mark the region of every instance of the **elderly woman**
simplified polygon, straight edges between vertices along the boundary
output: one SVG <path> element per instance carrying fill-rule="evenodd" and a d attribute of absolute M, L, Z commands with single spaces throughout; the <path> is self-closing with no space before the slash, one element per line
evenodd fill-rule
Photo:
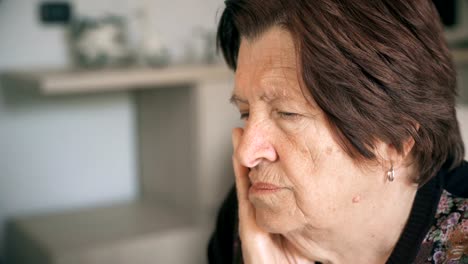
<path fill-rule="evenodd" d="M 468 164 L 463 161 L 464 149 L 454 109 L 456 90 L 455 73 L 436 10 L 430 0 L 267 0 L 228 0 L 218 28 L 218 43 L 228 64 L 235 72 L 235 85 L 231 100 L 239 110 L 244 127 L 233 129 L 233 161 L 236 178 L 236 191 L 231 192 L 220 211 L 216 229 L 209 246 L 209 261 L 213 263 L 468 263 Z"/>

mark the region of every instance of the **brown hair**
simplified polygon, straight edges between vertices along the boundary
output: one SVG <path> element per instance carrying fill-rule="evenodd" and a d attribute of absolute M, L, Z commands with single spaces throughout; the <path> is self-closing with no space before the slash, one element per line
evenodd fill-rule
<path fill-rule="evenodd" d="M 443 36 L 443 30 L 435 6 L 428 0 L 282 0 L 227 0 L 218 28 L 217 41 L 229 66 L 235 71 L 241 37 L 254 39 L 272 26 L 280 26 L 291 33 L 297 46 L 301 77 L 308 91 L 325 114 L 343 149 L 353 158 L 375 159 L 374 146 L 376 139 L 393 144 L 399 153 L 403 153 L 403 143 L 412 137 L 415 142 L 412 155 L 420 173 L 413 180 L 421 185 L 429 180 L 444 164 L 450 169 L 460 164 L 464 156 L 464 148 L 455 113 L 456 77 L 450 54 Z"/>

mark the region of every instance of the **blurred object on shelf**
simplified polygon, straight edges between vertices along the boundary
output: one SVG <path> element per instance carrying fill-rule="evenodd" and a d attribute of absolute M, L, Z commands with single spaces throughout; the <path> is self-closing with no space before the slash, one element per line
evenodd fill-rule
<path fill-rule="evenodd" d="M 79 68 L 97 69 L 106 68 L 116 68 L 136 66 L 140 67 L 161 68 L 173 65 L 203 65 L 222 64 L 222 60 L 216 51 L 216 28 L 191 22 L 192 27 L 187 27 L 186 31 L 178 31 L 173 34 L 167 32 L 167 28 L 179 25 L 171 25 L 163 23 L 164 14 L 158 13 L 159 7 L 155 5 L 154 0 L 139 0 L 125 5 L 127 6 L 120 11 L 117 7 L 110 13 L 93 13 L 89 11 L 80 13 L 78 9 L 77 15 L 69 13 L 71 21 L 67 26 L 68 32 L 68 45 L 73 66 Z M 46 2 L 50 4 L 42 8 L 43 13 L 51 17 L 50 20 L 57 19 L 51 12 L 55 10 L 66 13 L 61 2 Z M 61 14 L 60 19 L 65 16 Z"/>
<path fill-rule="evenodd" d="M 204 41 L 205 42 L 204 49 L 203 59 L 204 63 L 208 64 L 212 64 L 216 62 L 216 32 L 214 31 L 206 30 L 202 30 L 201 34 Z"/>
<path fill-rule="evenodd" d="M 145 1 L 139 9 L 137 10 L 135 18 L 139 26 L 137 34 L 139 37 L 137 47 L 135 47 L 134 54 L 138 64 L 154 67 L 162 67 L 166 66 L 170 63 L 171 57 L 169 51 L 164 44 L 162 36 L 153 28 L 155 15 L 149 1 Z"/>
<path fill-rule="evenodd" d="M 162 44 L 159 38 L 155 35 L 149 35 L 144 38 L 139 49 L 143 64 L 154 67 L 163 67 L 167 66 L 170 62 L 170 54 L 168 49 L 164 46 Z"/>
<path fill-rule="evenodd" d="M 70 28 L 70 42 L 72 54 L 74 61 L 77 66 L 88 68 L 99 68 L 106 67 L 125 66 L 130 64 L 132 60 L 130 49 L 128 44 L 125 20 L 123 17 L 110 15 L 98 19 L 86 18 L 78 18 L 72 21 Z"/>
<path fill-rule="evenodd" d="M 187 64 L 214 64 L 220 62 L 218 57 L 216 53 L 216 35 L 215 31 L 199 27 L 197 27 L 192 30 L 192 34 L 189 39 L 184 41 L 184 56 L 183 61 Z"/>

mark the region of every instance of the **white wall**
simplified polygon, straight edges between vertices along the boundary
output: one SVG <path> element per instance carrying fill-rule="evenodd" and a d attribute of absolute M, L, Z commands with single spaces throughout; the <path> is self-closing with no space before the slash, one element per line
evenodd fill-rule
<path fill-rule="evenodd" d="M 113 201 L 134 199 L 137 195 L 137 180 L 134 107 L 132 97 L 125 93 L 100 94 L 83 96 L 47 97 L 28 92 L 0 87 L 0 238 L 3 236 L 3 224 L 6 219 L 14 216 L 63 209 L 92 206 Z M 59 26 L 46 26 L 38 24 L 37 7 L 39 0 L 1 0 L 0 5 L 0 71 L 13 68 L 60 67 L 69 64 L 63 29 Z M 154 29 L 162 35 L 174 54 L 182 54 L 183 42 L 193 35 L 190 29 L 198 25 L 214 29 L 216 23 L 215 14 L 222 1 L 214 0 L 174 0 L 170 1 L 156 0 L 150 3 L 155 9 Z M 110 12 L 131 17 L 140 1 L 120 0 L 71 0 L 80 15 L 98 15 Z M 0 260 L 2 243 L 0 239 Z"/>

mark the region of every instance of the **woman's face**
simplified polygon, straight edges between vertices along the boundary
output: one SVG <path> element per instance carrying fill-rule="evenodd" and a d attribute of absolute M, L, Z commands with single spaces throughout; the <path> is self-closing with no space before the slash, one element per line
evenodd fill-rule
<path fill-rule="evenodd" d="M 377 195 L 380 190 L 375 187 L 383 184 L 385 172 L 378 164 L 359 166 L 343 151 L 334 138 L 321 109 L 314 105 L 312 98 L 307 99 L 301 90 L 293 42 L 290 33 L 275 27 L 252 41 L 242 39 L 238 57 L 234 91 L 232 99 L 244 120 L 244 132 L 235 154 L 243 166 L 250 168 L 249 178 L 252 185 L 249 191 L 249 199 L 255 208 L 257 224 L 271 233 L 286 233 L 306 228 L 317 230 L 331 230 L 346 224 L 347 218 L 356 212 L 363 202 L 367 200 L 366 206 L 372 206 L 371 198 Z"/>

